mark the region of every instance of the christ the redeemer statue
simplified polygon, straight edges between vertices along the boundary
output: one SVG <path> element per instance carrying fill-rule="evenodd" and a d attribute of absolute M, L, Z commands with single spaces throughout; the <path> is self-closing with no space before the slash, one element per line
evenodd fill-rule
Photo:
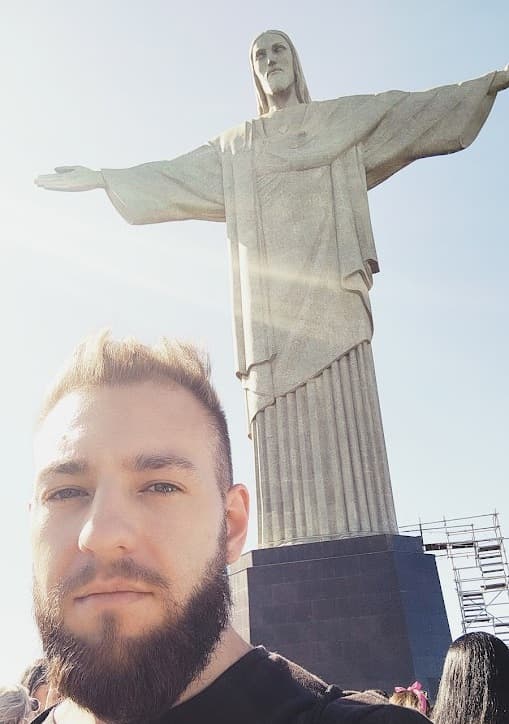
<path fill-rule="evenodd" d="M 311 102 L 296 50 L 288 37 L 280 31 L 267 31 L 256 38 L 249 53 L 258 97 L 259 117 L 224 133 L 207 144 L 173 160 L 148 163 L 127 169 L 95 171 L 78 166 L 57 168 L 57 173 L 38 177 L 37 184 L 49 189 L 75 192 L 103 187 L 117 210 L 132 225 L 190 219 L 226 221 L 231 255 L 237 374 L 245 391 L 248 418 L 255 449 L 260 546 L 397 531 L 370 341 L 373 331 L 369 292 L 378 263 L 371 229 L 367 191 L 416 159 L 458 151 L 468 146 L 475 138 L 491 110 L 497 92 L 509 86 L 509 68 L 457 85 L 410 93 L 397 91 Z"/>

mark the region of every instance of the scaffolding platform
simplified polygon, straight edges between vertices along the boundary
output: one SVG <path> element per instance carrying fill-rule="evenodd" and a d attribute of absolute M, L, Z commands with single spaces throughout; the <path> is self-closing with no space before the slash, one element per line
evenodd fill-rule
<path fill-rule="evenodd" d="M 494 513 L 465 518 L 445 519 L 401 527 L 400 532 L 405 535 L 419 535 L 422 539 L 424 551 L 439 557 L 447 557 L 451 562 L 461 614 L 463 634 L 473 631 L 486 631 L 495 635 L 509 645 L 509 567 L 498 514 Z"/>

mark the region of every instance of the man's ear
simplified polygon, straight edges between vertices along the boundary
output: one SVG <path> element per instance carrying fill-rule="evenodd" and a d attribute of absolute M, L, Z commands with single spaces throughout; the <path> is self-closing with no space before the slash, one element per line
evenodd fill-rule
<path fill-rule="evenodd" d="M 249 493 L 245 485 L 241 484 L 235 484 L 226 492 L 226 505 L 225 503 L 227 526 L 227 545 L 226 549 L 227 557 L 227 563 L 231 564 L 237 560 L 240 556 L 246 539 L 249 516 Z"/>

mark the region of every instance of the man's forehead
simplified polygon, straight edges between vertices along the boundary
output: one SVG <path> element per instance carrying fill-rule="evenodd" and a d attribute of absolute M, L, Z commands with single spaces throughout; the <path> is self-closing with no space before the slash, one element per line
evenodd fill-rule
<path fill-rule="evenodd" d="M 54 458 L 65 458 L 83 455 L 83 450 L 92 444 L 95 449 L 106 433 L 109 446 L 124 448 L 136 441 L 146 447 L 147 438 L 159 444 L 158 439 L 177 435 L 179 439 L 202 435 L 210 436 L 210 417 L 207 409 L 187 390 L 177 385 L 150 383 L 141 383 L 122 387 L 100 387 L 73 391 L 61 398 L 49 412 L 39 426 L 34 437 L 34 450 L 36 469 L 43 467 Z"/>
<path fill-rule="evenodd" d="M 191 392 L 179 384 L 169 381 L 148 380 L 118 385 L 100 385 L 80 388 L 64 394 L 47 413 L 39 426 L 39 430 L 46 428 L 75 428 L 81 426 L 86 419 L 99 417 L 105 418 L 109 417 L 125 419 L 126 413 L 131 408 L 137 411 L 138 417 L 144 411 L 151 417 L 157 418 L 162 415 L 166 417 L 176 409 L 181 417 L 183 412 L 194 417 L 201 411 L 203 415 L 207 414 L 206 408 Z"/>
<path fill-rule="evenodd" d="M 83 415 L 87 406 L 87 394 L 83 391 L 69 393 L 65 396 L 49 411 L 36 430 L 34 437 L 34 450 L 36 465 L 40 463 L 42 458 L 46 458 L 48 454 L 58 454 L 64 457 L 72 453 L 77 442 L 83 434 Z"/>

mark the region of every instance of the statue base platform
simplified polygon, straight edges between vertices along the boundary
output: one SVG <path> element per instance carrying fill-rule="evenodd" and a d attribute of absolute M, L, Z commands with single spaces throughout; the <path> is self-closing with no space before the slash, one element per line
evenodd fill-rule
<path fill-rule="evenodd" d="M 260 549 L 245 553 L 229 570 L 234 603 L 233 622 L 236 630 L 254 645 L 260 644 L 294 661 L 327 681 L 346 689 L 378 688 L 391 693 L 395 685 L 408 686 L 417 678 L 432 697 L 436 694 L 445 654 L 451 641 L 450 633 L 434 556 L 423 554 L 421 538 L 386 534 Z"/>

